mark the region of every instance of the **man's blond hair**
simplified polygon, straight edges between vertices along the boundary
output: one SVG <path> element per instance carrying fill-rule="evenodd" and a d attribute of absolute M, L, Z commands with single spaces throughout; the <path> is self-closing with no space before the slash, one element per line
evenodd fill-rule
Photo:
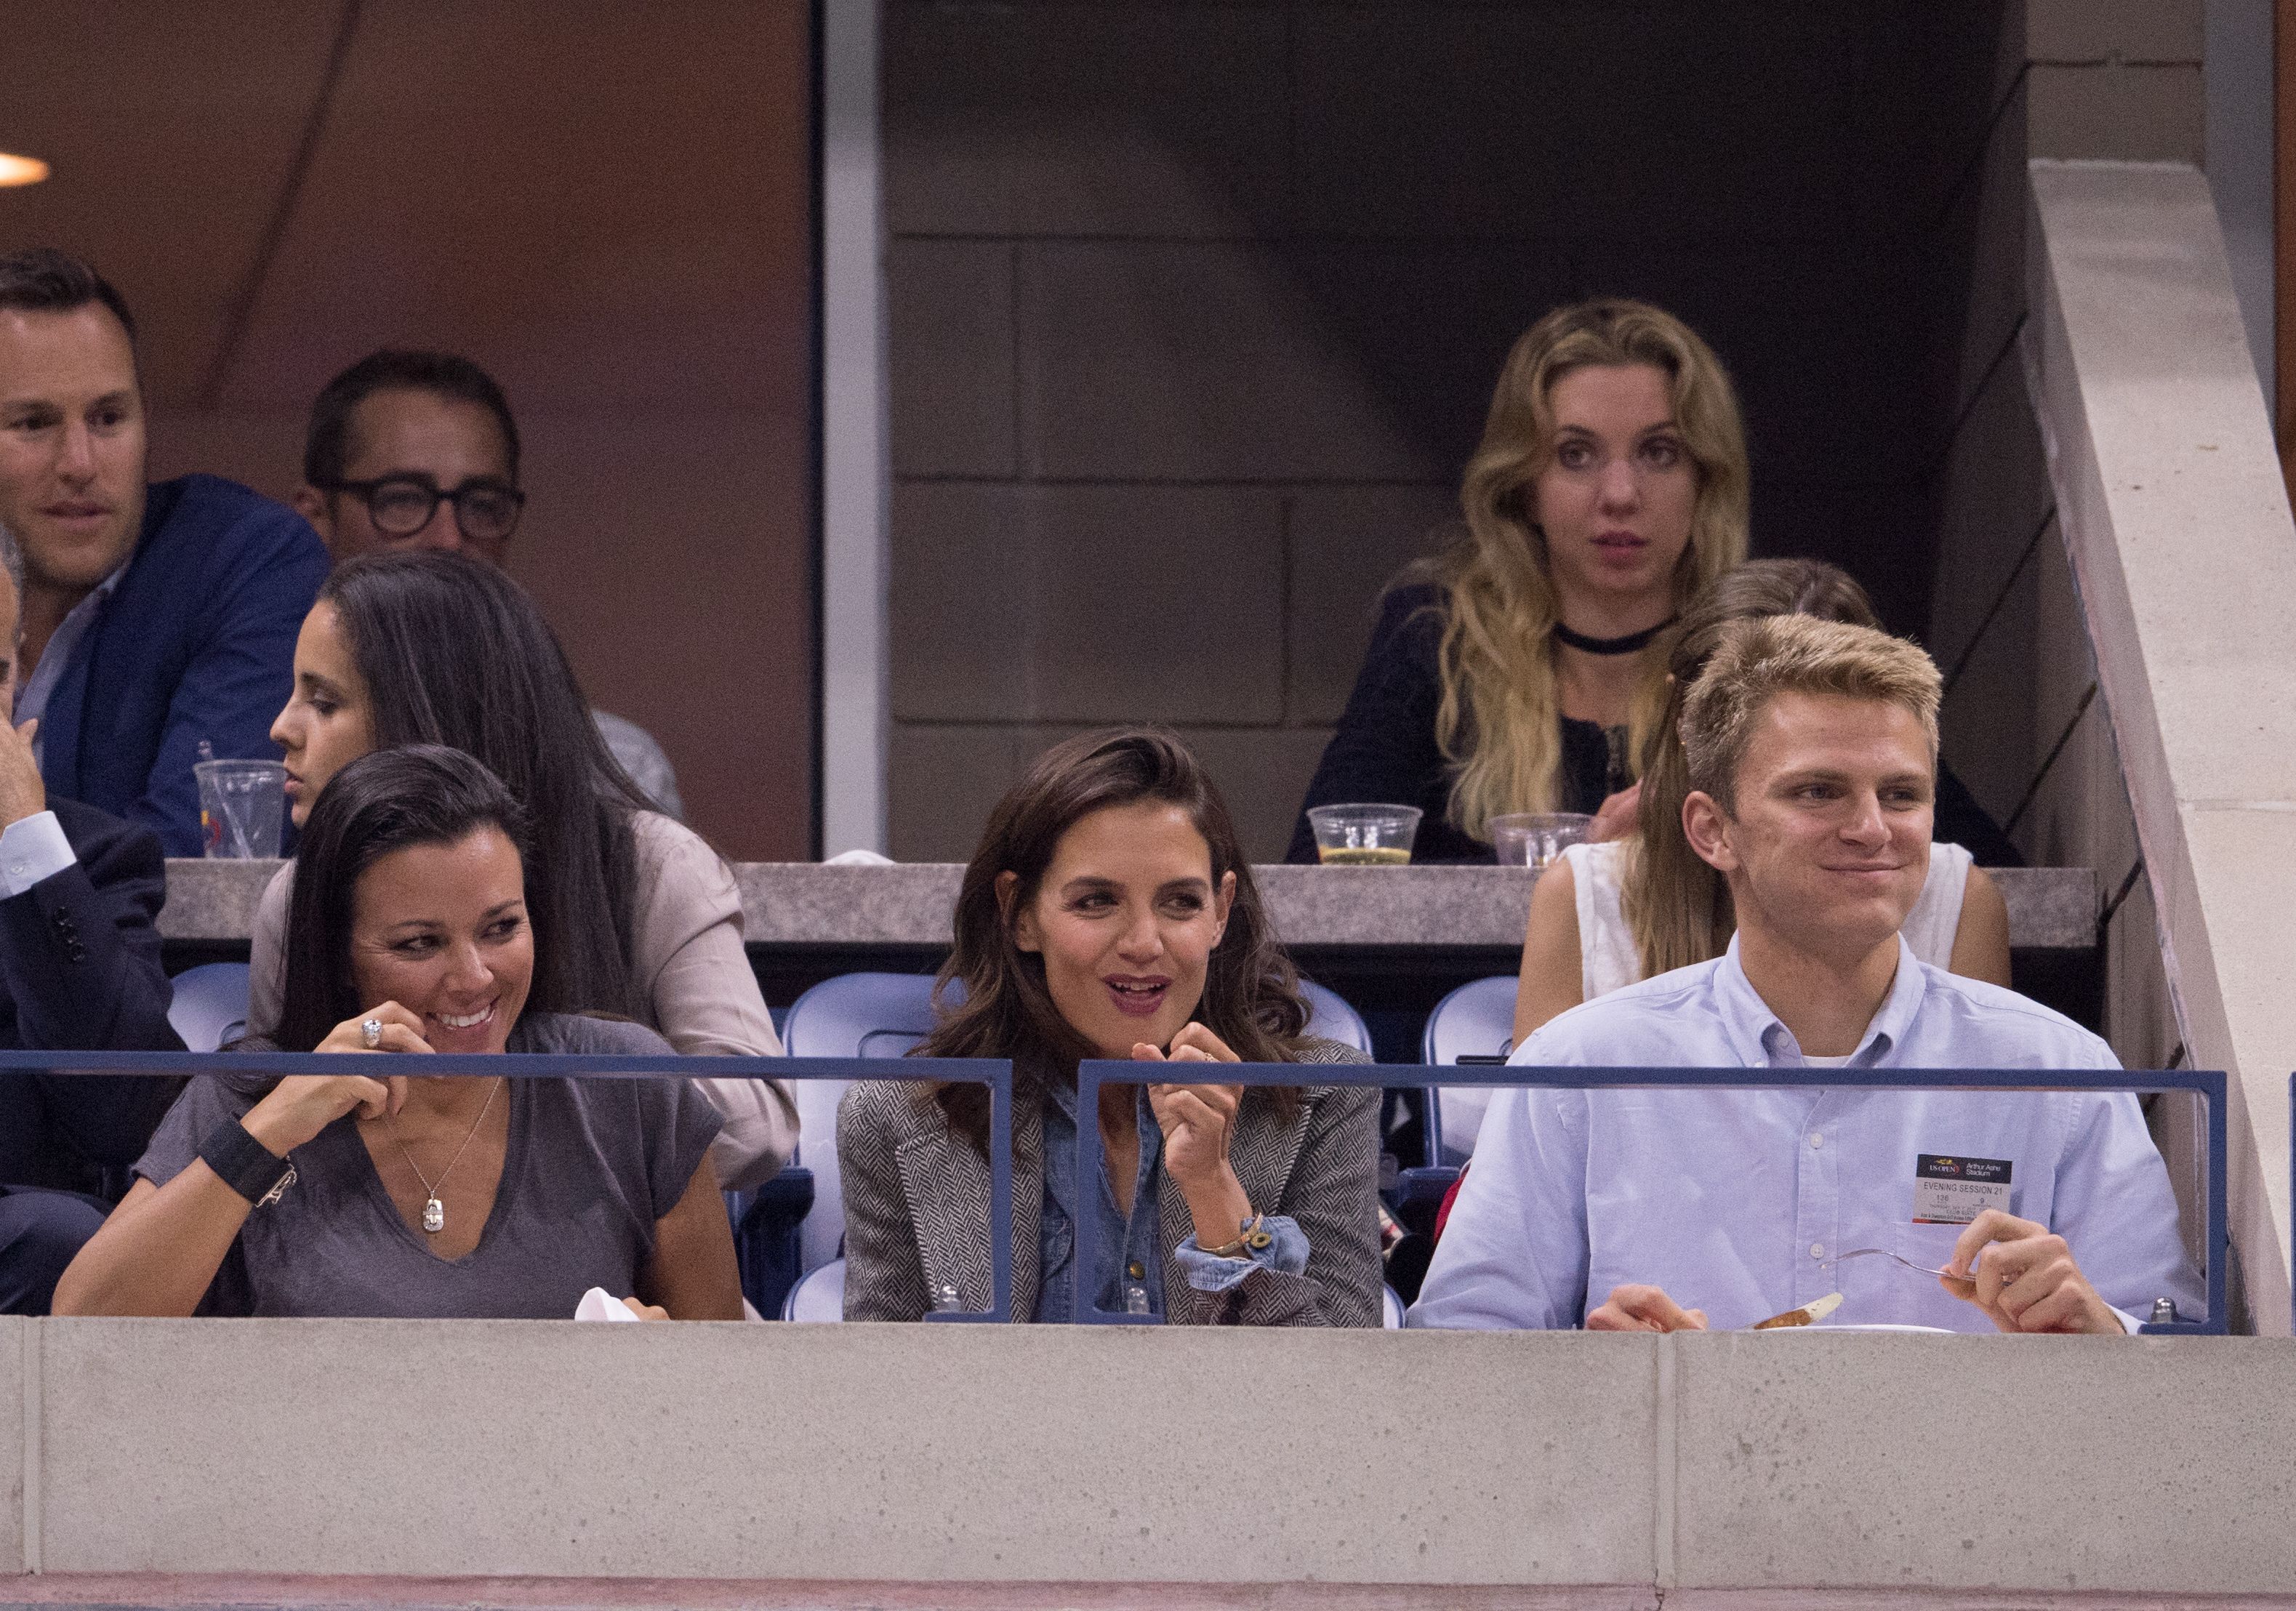
<path fill-rule="evenodd" d="M 1690 787 L 1734 811 L 1734 781 L 1761 712 L 1776 694 L 1793 692 L 1886 702 L 1909 710 L 1921 721 L 1933 766 L 1937 756 L 1941 677 L 1932 659 L 1917 646 L 1873 629 L 1797 614 L 1743 620 L 1729 630 L 1685 697 L 1681 728 Z"/>

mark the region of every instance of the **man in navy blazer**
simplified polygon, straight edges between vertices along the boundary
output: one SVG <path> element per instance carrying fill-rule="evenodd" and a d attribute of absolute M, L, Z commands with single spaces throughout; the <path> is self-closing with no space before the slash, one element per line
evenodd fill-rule
<path fill-rule="evenodd" d="M 48 795 L 32 755 L 33 723 L 17 729 L 0 723 L 0 1049 L 181 1051 L 168 1016 L 171 997 L 155 923 L 165 897 L 164 858 L 153 833 L 78 802 Z M 123 1169 L 137 1159 L 176 1088 L 166 1078 L 13 1075 L 0 1077 L 0 1313 L 45 1313 L 57 1278 L 105 1214 L 98 1191 L 105 1168 Z M 14 692 L 18 586 L 22 561 L 12 537 L 0 527 L 0 705 Z"/>
<path fill-rule="evenodd" d="M 23 548 L 21 682 L 13 717 L 40 721 L 37 754 L 48 789 L 149 828 L 176 856 L 203 853 L 194 764 L 205 741 L 217 757 L 276 758 L 267 731 L 290 694 L 294 642 L 329 565 L 319 538 L 293 511 L 228 481 L 197 474 L 146 487 L 144 419 L 130 314 L 118 292 L 86 264 L 49 249 L 0 255 L 0 518 Z"/>

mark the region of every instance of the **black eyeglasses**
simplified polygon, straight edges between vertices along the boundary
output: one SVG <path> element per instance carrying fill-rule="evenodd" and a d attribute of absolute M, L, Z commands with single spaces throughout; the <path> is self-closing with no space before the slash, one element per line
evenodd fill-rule
<path fill-rule="evenodd" d="M 525 501 L 524 493 L 493 479 L 472 479 L 446 493 L 426 480 L 409 477 L 390 477 L 373 480 L 332 482 L 324 490 L 350 494 L 362 500 L 375 527 L 394 536 L 410 536 L 427 527 L 441 502 L 452 503 L 457 525 L 465 538 L 497 542 L 509 536 L 519 520 Z"/>

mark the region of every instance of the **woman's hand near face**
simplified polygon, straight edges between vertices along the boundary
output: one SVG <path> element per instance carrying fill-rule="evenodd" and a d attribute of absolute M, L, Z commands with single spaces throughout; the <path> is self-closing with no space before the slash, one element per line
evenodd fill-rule
<path fill-rule="evenodd" d="M 337 1119 L 355 1110 L 364 1118 L 378 1118 L 398 1111 L 406 1099 L 406 1076 L 294 1075 L 283 1080 L 242 1121 L 249 1133 L 277 1157 L 306 1143 Z M 428 1052 L 431 1050 L 420 1035 L 420 1018 L 396 1002 L 387 1002 L 368 1012 L 335 1026 L 316 1050 L 324 1053 Z M 378 1047 L 366 1046 L 363 1025 L 371 1018 L 383 1024 Z"/>
<path fill-rule="evenodd" d="M 1229 1150 L 1242 1093 L 1241 1085 L 1151 1084 L 1147 1087 L 1152 1111 L 1164 1138 L 1164 1167 L 1188 1202 L 1201 1247 L 1219 1247 L 1230 1242 L 1254 1211 L 1229 1162 Z M 1203 1024 L 1190 1022 L 1173 1039 L 1168 1054 L 1145 1043 L 1136 1044 L 1132 1054 L 1135 1061 L 1239 1062 L 1238 1056 Z"/>
<path fill-rule="evenodd" d="M 321 1053 L 366 1053 L 373 1052 L 430 1053 L 434 1049 L 422 1038 L 421 1017 L 394 1001 L 384 1001 L 375 1009 L 337 1025 L 315 1049 Z M 371 1047 L 366 1043 L 364 1026 L 370 1018 L 381 1022 L 381 1031 L 378 1045 Z"/>
<path fill-rule="evenodd" d="M 406 1100 L 406 1082 L 405 1075 L 378 1079 L 348 1074 L 341 1076 L 291 1076 L 282 1080 L 242 1121 L 246 1130 L 273 1155 L 283 1157 L 294 1148 L 306 1144 L 337 1119 L 354 1111 L 369 1119 L 398 1112 Z"/>

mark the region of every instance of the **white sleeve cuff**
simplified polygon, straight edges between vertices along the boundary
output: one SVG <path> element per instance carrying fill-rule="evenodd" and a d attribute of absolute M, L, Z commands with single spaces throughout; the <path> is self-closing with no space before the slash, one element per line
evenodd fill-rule
<path fill-rule="evenodd" d="M 77 858 L 53 811 L 45 810 L 9 824 L 0 834 L 0 898 L 12 898 L 77 863 Z"/>

